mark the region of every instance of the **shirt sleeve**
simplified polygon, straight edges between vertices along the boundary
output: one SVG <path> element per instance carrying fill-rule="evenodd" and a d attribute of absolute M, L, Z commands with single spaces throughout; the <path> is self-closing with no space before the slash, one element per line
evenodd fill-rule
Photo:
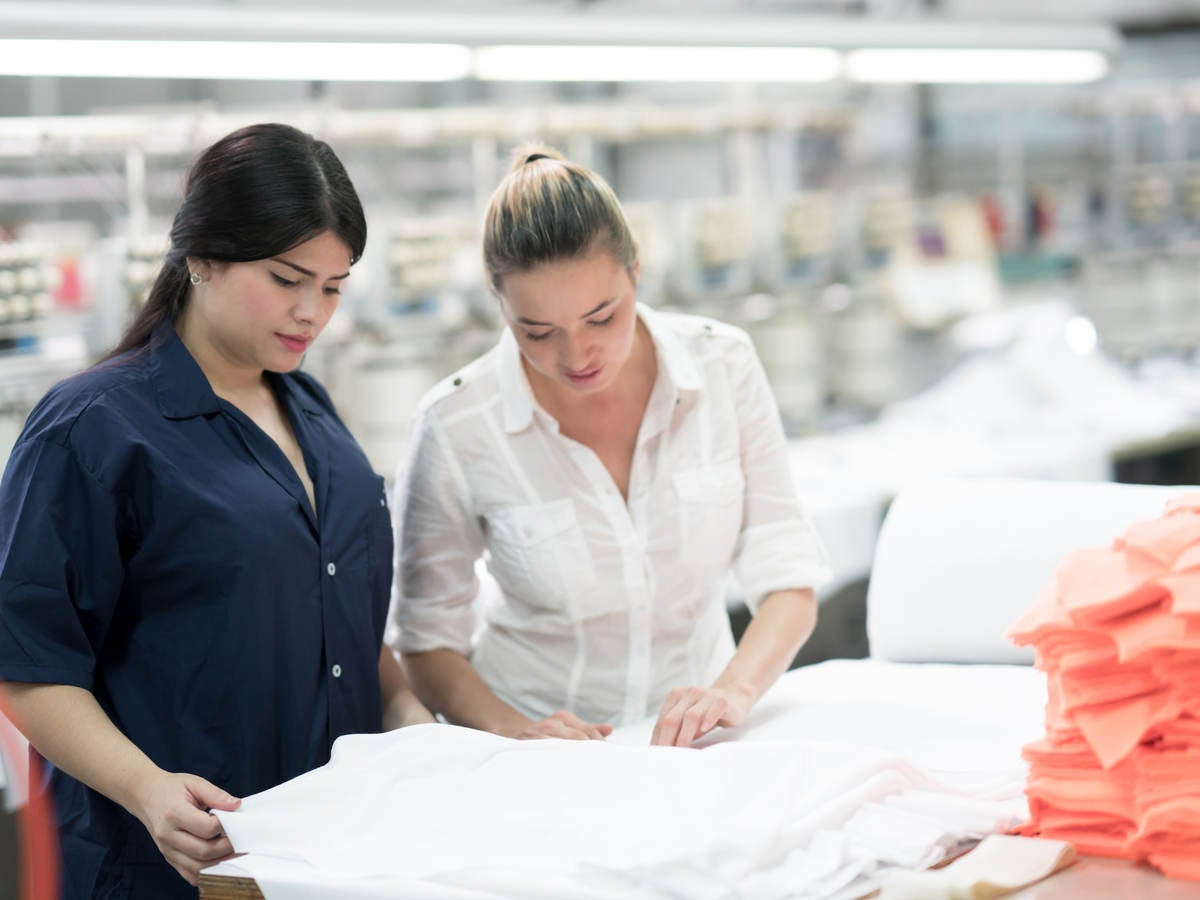
<path fill-rule="evenodd" d="M 474 568 L 484 549 L 484 537 L 478 521 L 471 515 L 467 483 L 433 411 L 427 409 L 417 421 L 409 458 L 397 475 L 394 508 L 396 541 L 392 609 L 387 642 L 400 651 L 419 652 L 447 647 L 469 657 L 477 618 L 475 599 L 480 586 Z"/>
<path fill-rule="evenodd" d="M 8 681 L 68 684 L 92 690 L 96 648 L 103 642 L 116 608 L 124 576 L 118 506 L 106 488 L 83 466 L 69 447 L 42 439 L 25 439 L 15 446 L 0 484 L 0 677 Z"/>
<path fill-rule="evenodd" d="M 785 433 L 766 375 L 749 339 L 738 341 L 727 359 L 741 437 L 741 463 L 745 480 L 743 523 L 734 554 L 734 571 L 745 593 L 747 605 L 754 613 L 764 597 L 773 591 L 820 586 L 833 577 L 827 553 L 799 499 L 792 478 Z"/>

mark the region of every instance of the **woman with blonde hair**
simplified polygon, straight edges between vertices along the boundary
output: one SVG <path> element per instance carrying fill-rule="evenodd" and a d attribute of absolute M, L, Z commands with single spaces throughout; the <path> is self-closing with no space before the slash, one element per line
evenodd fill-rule
<path fill-rule="evenodd" d="M 422 404 L 409 458 L 398 475 L 394 522 L 397 535 L 392 634 L 419 698 L 450 721 L 514 737 L 604 738 L 614 726 L 657 715 L 653 743 L 686 746 L 717 726 L 736 726 L 794 658 L 816 622 L 814 588 L 830 576 L 826 555 L 795 495 L 779 413 L 751 342 L 742 331 L 705 318 L 655 311 L 637 302 L 638 251 L 620 204 L 603 178 L 545 146 L 523 148 L 491 199 L 485 215 L 483 255 L 489 283 L 507 325 L 497 346 L 433 389 Z M 729 570 L 738 576 L 754 616 L 736 650 L 723 598 Z M 500 589 L 479 611 L 475 564 L 482 557 Z"/>

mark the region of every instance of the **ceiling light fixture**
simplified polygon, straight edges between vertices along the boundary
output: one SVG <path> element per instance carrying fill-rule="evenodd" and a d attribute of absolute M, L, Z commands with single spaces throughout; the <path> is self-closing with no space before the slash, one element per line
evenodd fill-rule
<path fill-rule="evenodd" d="M 1109 63 L 1104 54 L 1090 50 L 1015 49 L 978 48 L 962 49 L 935 48 L 878 48 L 850 51 L 845 58 L 846 78 L 858 82 L 889 83 L 957 83 L 972 84 L 995 83 L 1085 83 L 1096 81 L 1108 75 Z"/>
<path fill-rule="evenodd" d="M 469 77 L 472 51 L 466 46 L 450 44 L 318 42 L 37 39 L 0 39 L 0 75 L 33 76 L 307 81 L 361 81 L 382 82 L 447 81 Z"/>
<path fill-rule="evenodd" d="M 828 48 L 795 47 L 668 46 L 553 46 L 504 45 L 479 47 L 476 51 L 473 75 L 482 80 L 513 81 L 673 82 L 818 82 L 833 80 L 841 75 L 841 54 Z"/>

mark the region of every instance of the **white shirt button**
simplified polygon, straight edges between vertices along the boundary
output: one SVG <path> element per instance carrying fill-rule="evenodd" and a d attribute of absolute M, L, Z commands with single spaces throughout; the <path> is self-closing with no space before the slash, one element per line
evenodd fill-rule
<path fill-rule="evenodd" d="M 386 507 L 386 503 L 385 499 L 380 499 L 380 506 L 382 507 Z"/>
<path fill-rule="evenodd" d="M 331 669 L 331 673 L 334 678 L 340 678 L 342 671 L 341 666 L 337 664 L 334 664 Z"/>
<path fill-rule="evenodd" d="M 327 566 L 327 571 L 330 576 L 334 576 L 336 573 L 336 567 L 334 563 L 330 562 Z"/>

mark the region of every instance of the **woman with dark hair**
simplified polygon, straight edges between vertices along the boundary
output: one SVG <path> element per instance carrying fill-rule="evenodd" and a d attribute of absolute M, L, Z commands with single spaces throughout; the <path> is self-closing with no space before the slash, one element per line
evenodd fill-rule
<path fill-rule="evenodd" d="M 704 318 L 659 312 L 637 303 L 637 248 L 616 195 L 597 174 L 543 146 L 523 150 L 489 202 L 484 221 L 483 256 L 489 282 L 507 325 L 497 346 L 437 387 L 424 400 L 409 459 L 398 480 L 395 639 L 419 697 L 452 722 L 517 737 L 605 738 L 613 726 L 657 715 L 652 742 L 685 747 L 717 726 L 736 726 L 788 666 L 816 623 L 815 587 L 830 577 L 826 554 L 795 494 L 779 412 L 753 346 L 743 331 Z M 728 572 L 736 572 L 754 617 L 736 649 L 723 599 Z M 477 620 L 475 563 L 482 557 L 500 589 Z"/>
<path fill-rule="evenodd" d="M 339 288 L 365 247 L 366 225 L 359 200 L 341 163 L 326 144 L 288 126 L 269 124 L 243 128 L 207 148 L 190 170 L 167 257 L 146 304 L 107 360 L 53 388 L 31 414 L 0 483 L 0 672 L 26 736 L 53 767 L 49 781 L 58 813 L 66 897 L 195 897 L 199 869 L 232 853 L 210 809 L 233 810 L 243 797 L 326 763 L 337 736 L 429 720 L 382 641 L 390 585 L 392 540 L 383 486 L 316 380 L 295 370 L 337 307 Z"/>

